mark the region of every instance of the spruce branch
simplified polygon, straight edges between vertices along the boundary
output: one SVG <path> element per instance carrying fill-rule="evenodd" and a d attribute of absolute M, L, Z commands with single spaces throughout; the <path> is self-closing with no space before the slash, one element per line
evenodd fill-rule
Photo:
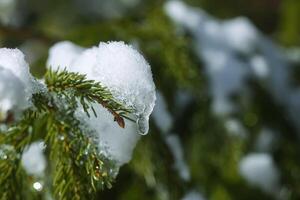
<path fill-rule="evenodd" d="M 99 83 L 91 80 L 87 80 L 85 75 L 65 71 L 53 71 L 49 70 L 45 76 L 46 85 L 48 90 L 41 91 L 32 95 L 32 106 L 23 112 L 19 121 L 14 119 L 10 122 L 4 122 L 8 126 L 8 130 L 0 132 L 0 171 L 5 172 L 5 175 L 0 176 L 0 190 L 1 196 L 0 200 L 13 199 L 21 199 L 25 196 L 31 200 L 35 194 L 31 194 L 28 188 L 23 187 L 28 181 L 30 177 L 25 172 L 21 165 L 21 160 L 24 149 L 35 140 L 40 139 L 45 142 L 51 163 L 48 167 L 52 175 L 44 178 L 52 179 L 52 190 L 54 195 L 57 199 L 66 200 L 90 199 L 94 197 L 99 189 L 110 188 L 115 177 L 117 168 L 115 163 L 99 153 L 98 146 L 94 140 L 94 133 L 83 125 L 75 116 L 75 112 L 81 104 L 88 116 L 91 109 L 96 114 L 92 106 L 93 102 L 100 104 L 104 107 L 113 115 L 119 126 L 125 128 L 124 118 L 129 119 L 128 115 L 133 112 L 114 99 L 110 91 Z M 43 131 L 37 131 L 41 129 L 43 125 Z"/>
<path fill-rule="evenodd" d="M 58 199 L 67 200 L 72 199 L 76 200 L 81 199 L 89 199 L 93 197 L 98 189 L 104 189 L 104 186 L 110 188 L 114 178 L 113 170 L 115 167 L 113 162 L 108 160 L 98 153 L 96 146 L 93 141 L 89 136 L 89 133 L 83 132 L 80 127 L 80 123 L 74 116 L 75 107 L 71 106 L 64 111 L 60 110 L 50 116 L 48 125 L 47 126 L 46 144 L 51 148 L 50 153 L 50 158 L 54 161 L 53 170 L 53 178 L 54 194 Z M 68 115 L 61 118 L 67 111 Z"/>
<path fill-rule="evenodd" d="M 4 176 L 0 176 L 0 188 L 1 200 L 14 199 L 22 199 L 22 187 L 23 189 L 22 181 L 26 176 L 24 172 L 20 167 L 21 160 L 21 156 L 23 152 L 26 147 L 32 140 L 33 135 L 32 130 L 33 117 L 37 117 L 37 113 L 31 110 L 26 110 L 23 114 L 22 120 L 16 124 L 12 126 L 4 133 L 0 133 L 0 171 L 5 172 Z"/>
<path fill-rule="evenodd" d="M 117 101 L 114 98 L 110 91 L 100 83 L 93 80 L 87 80 L 85 75 L 73 72 L 69 72 L 65 69 L 63 70 L 55 70 L 57 71 L 48 70 L 45 76 L 45 81 L 49 90 L 63 95 L 69 100 L 73 98 L 74 96 L 79 99 L 79 101 L 87 115 L 90 116 L 89 109 L 93 111 L 94 115 L 97 116 L 91 103 L 99 103 L 105 108 L 114 116 L 114 120 L 117 122 L 120 127 L 124 128 L 125 126 L 124 118 L 134 121 L 128 116 L 132 111 L 132 109 L 127 108 Z"/>

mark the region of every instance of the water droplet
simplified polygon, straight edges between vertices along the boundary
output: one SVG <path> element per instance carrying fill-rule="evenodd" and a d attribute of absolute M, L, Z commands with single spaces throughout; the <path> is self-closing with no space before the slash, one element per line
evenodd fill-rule
<path fill-rule="evenodd" d="M 138 117 L 138 118 L 136 122 L 138 126 L 139 134 L 144 135 L 146 135 L 148 132 L 149 128 L 148 119 L 143 116 L 142 116 Z"/>
<path fill-rule="evenodd" d="M 34 184 L 33 182 L 33 188 L 38 191 L 41 191 L 43 189 L 43 185 L 39 182 L 35 182 Z"/>
<path fill-rule="evenodd" d="M 59 138 L 59 140 L 63 141 L 65 138 L 63 135 L 60 135 Z"/>

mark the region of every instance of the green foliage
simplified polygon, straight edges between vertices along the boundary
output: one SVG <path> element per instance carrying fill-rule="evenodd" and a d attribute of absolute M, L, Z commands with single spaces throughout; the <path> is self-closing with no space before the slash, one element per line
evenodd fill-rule
<path fill-rule="evenodd" d="M 45 76 L 45 80 L 47 87 L 50 92 L 54 92 L 65 97 L 67 99 L 68 103 L 72 103 L 74 97 L 78 99 L 84 110 L 89 117 L 89 109 L 91 109 L 96 117 L 97 117 L 96 113 L 91 103 L 96 103 L 100 104 L 104 107 L 114 116 L 120 127 L 124 128 L 125 124 L 123 118 L 125 118 L 134 121 L 127 116 L 132 110 L 125 107 L 120 103 L 114 100 L 112 95 L 107 88 L 98 83 L 93 80 L 86 80 L 86 76 L 78 73 L 70 72 L 66 70 L 60 71 L 59 70 L 55 71 L 50 70 Z"/>
<path fill-rule="evenodd" d="M 74 117 L 74 111 L 78 105 L 83 107 L 87 115 L 94 115 L 92 104 L 97 103 L 103 105 L 113 114 L 119 125 L 123 126 L 122 118 L 127 118 L 133 108 L 124 108 L 121 102 L 115 101 L 107 89 L 100 84 L 87 80 L 83 75 L 61 71 L 49 71 L 44 78 L 49 91 L 33 95 L 34 109 L 26 111 L 21 120 L 14 124 L 9 124 L 9 129 L 0 134 L 0 144 L 9 146 L 1 146 L 0 157 L 0 190 L 1 200 L 20 199 L 46 199 L 48 193 L 56 193 L 55 199 L 147 199 L 181 199 L 186 192 L 192 189 L 200 191 L 208 199 L 273 199 L 262 191 L 246 183 L 238 173 L 238 163 L 241 157 L 254 150 L 255 142 L 259 135 L 259 131 L 266 126 L 277 131 L 279 140 L 270 152 L 281 172 L 281 182 L 288 194 L 287 199 L 300 199 L 299 138 L 283 110 L 261 86 L 250 83 L 251 91 L 255 91 L 254 97 L 245 103 L 243 99 L 237 99 L 241 112 L 230 117 L 240 120 L 249 133 L 249 138 L 245 139 L 230 135 L 224 126 L 222 117 L 216 117 L 211 112 L 211 103 L 207 90 L 208 84 L 205 79 L 205 73 L 192 51 L 193 45 L 192 39 L 171 23 L 163 10 L 164 0 L 142 0 L 141 4 L 121 18 L 106 19 L 102 18 L 90 19 L 79 14 L 73 5 L 73 1 L 48 1 L 28 0 L 29 13 L 25 26 L 16 28 L 0 26 L 0 45 L 10 47 L 15 47 L 33 39 L 44 44 L 44 53 L 55 41 L 70 40 L 82 46 L 98 45 L 99 41 L 120 40 L 136 45 L 149 61 L 157 87 L 167 97 L 168 107 L 174 119 L 174 126 L 171 131 L 181 139 L 187 161 L 191 171 L 192 179 L 187 182 L 181 181 L 173 167 L 174 163 L 170 150 L 165 143 L 163 135 L 152 123 L 149 135 L 144 137 L 137 146 L 132 161 L 122 168 L 117 180 L 109 191 L 100 189 L 110 187 L 114 181 L 114 173 L 108 170 L 114 168 L 114 163 L 97 154 L 97 150 L 91 137 L 93 133 L 78 127 L 78 122 Z M 273 1 L 249 0 L 244 1 L 236 0 L 223 1 L 213 0 L 186 0 L 189 4 L 199 6 L 214 16 L 225 18 L 245 15 L 265 33 L 276 36 L 286 45 L 299 45 L 299 1 L 295 0 Z M 51 160 L 47 170 L 47 177 L 43 177 L 46 188 L 41 192 L 34 191 L 31 187 L 36 178 L 27 175 L 20 165 L 20 156 L 26 146 L 32 142 L 41 139 L 46 141 L 46 154 Z M 178 90 L 186 90 L 193 99 L 182 111 L 177 107 L 176 96 Z M 45 70 L 43 66 L 47 56 L 45 52 L 35 64 L 32 73 L 41 76 Z M 83 166 L 80 161 L 84 161 Z"/>
<path fill-rule="evenodd" d="M 290 45 L 299 45 L 300 43 L 299 34 L 300 36 L 300 20 L 299 22 L 300 15 L 300 11 L 299 13 L 300 7 L 300 2 L 296 0 L 284 0 L 283 3 L 281 15 L 281 20 L 279 32 L 280 34 L 280 38 L 284 44 Z"/>
<path fill-rule="evenodd" d="M 100 154 L 93 138 L 93 132 L 84 127 L 76 118 L 74 113 L 78 107 L 78 100 L 88 114 L 90 108 L 92 111 L 91 103 L 96 103 L 100 104 L 113 114 L 117 122 L 121 127 L 125 126 L 123 118 L 127 118 L 131 111 L 115 100 L 109 91 L 98 82 L 87 80 L 85 76 L 65 71 L 50 71 L 45 74 L 45 79 L 47 90 L 34 94 L 32 98 L 33 107 L 24 111 L 20 120 L 9 126 L 7 130 L 0 134 L 0 142 L 1 146 L 0 157 L 0 171 L 6 172 L 4 176 L 0 176 L 0 188 L 1 198 L 7 200 L 13 199 L 34 198 L 33 194 L 31 196 L 26 175 L 21 165 L 21 159 L 24 149 L 37 138 L 41 139 L 45 142 L 49 156 L 49 169 L 51 176 L 45 176 L 43 181 L 47 182 L 52 180 L 52 186 L 49 188 L 57 199 L 67 200 L 72 199 L 88 199 L 95 198 L 96 191 L 106 188 L 111 188 L 117 169 L 113 161 L 109 160 Z M 39 128 L 37 122 L 41 122 L 44 126 L 43 134 L 36 132 Z"/>

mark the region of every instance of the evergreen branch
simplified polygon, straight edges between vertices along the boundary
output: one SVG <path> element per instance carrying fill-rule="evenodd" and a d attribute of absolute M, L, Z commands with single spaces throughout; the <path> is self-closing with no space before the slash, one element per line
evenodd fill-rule
<path fill-rule="evenodd" d="M 56 197 L 63 200 L 67 200 L 71 199 L 75 200 L 82 199 L 89 199 L 95 195 L 97 190 L 105 186 L 110 188 L 114 177 L 113 173 L 114 166 L 112 162 L 104 158 L 99 154 L 95 144 L 93 142 L 88 136 L 81 131 L 79 121 L 70 114 L 61 120 L 60 115 L 64 113 L 57 112 L 50 116 L 50 120 L 47 127 L 48 133 L 46 137 L 46 142 L 51 148 L 50 153 L 50 157 L 54 162 L 53 179 L 54 193 Z M 70 107 L 70 108 L 74 113 L 74 108 Z"/>
<path fill-rule="evenodd" d="M 93 103 L 99 103 L 110 112 L 121 127 L 125 126 L 123 117 L 129 119 L 128 116 L 132 110 L 125 107 L 114 99 L 111 93 L 99 83 L 90 80 L 86 80 L 86 76 L 64 70 L 62 72 L 56 71 L 48 71 L 45 79 L 48 87 L 48 91 L 33 94 L 32 99 L 33 106 L 27 110 L 23 112 L 21 119 L 13 124 L 14 119 L 9 124 L 8 130 L 4 133 L 0 133 L 0 171 L 6 172 L 4 176 L 0 176 L 0 187 L 1 199 L 22 199 L 22 196 L 32 196 L 29 191 L 19 190 L 26 179 L 26 175 L 21 166 L 21 160 L 24 149 L 33 141 L 35 122 L 40 122 L 44 120 L 46 130 L 46 134 L 38 135 L 38 137 L 44 140 L 50 153 L 51 162 L 52 166 L 53 188 L 54 195 L 59 199 L 66 200 L 90 199 L 96 195 L 98 189 L 110 188 L 115 177 L 115 173 L 117 169 L 114 162 L 100 154 L 96 144 L 89 136 L 93 134 L 88 130 L 82 129 L 81 122 L 73 115 L 78 108 L 78 101 L 82 105 L 88 116 L 90 109 L 96 114 L 92 106 Z"/>
<path fill-rule="evenodd" d="M 120 127 L 124 128 L 125 126 L 124 118 L 134 121 L 127 116 L 132 112 L 132 109 L 126 108 L 122 104 L 115 100 L 113 96 L 107 88 L 101 85 L 101 83 L 86 79 L 86 75 L 82 75 L 78 73 L 73 72 L 69 72 L 65 69 L 61 71 L 59 70 L 54 71 L 48 70 L 45 76 L 45 81 L 50 92 L 51 91 L 66 96 L 67 99 L 72 99 L 74 96 L 79 99 L 80 104 L 82 105 L 84 110 L 87 114 L 89 116 L 88 110 L 91 109 L 96 117 L 96 114 L 92 105 L 92 103 L 99 103 L 105 108 L 114 116 L 114 120 L 117 122 Z"/>
<path fill-rule="evenodd" d="M 9 128 L 7 132 L 0 134 L 0 171 L 5 172 L 5 176 L 0 176 L 0 188 L 1 200 L 14 199 L 22 199 L 22 187 L 21 183 L 25 176 L 25 174 L 20 167 L 21 160 L 21 156 L 23 152 L 26 147 L 31 141 L 33 136 L 32 133 L 32 122 L 33 116 L 37 115 L 33 110 L 27 110 L 23 113 L 23 117 L 21 121 Z"/>

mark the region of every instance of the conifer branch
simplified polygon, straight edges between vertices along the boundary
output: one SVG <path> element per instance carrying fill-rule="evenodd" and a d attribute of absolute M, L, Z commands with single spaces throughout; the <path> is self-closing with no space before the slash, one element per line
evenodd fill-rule
<path fill-rule="evenodd" d="M 49 90 L 63 95 L 70 99 L 75 96 L 78 99 L 87 115 L 89 116 L 89 108 L 93 111 L 94 115 L 97 116 L 91 103 L 99 103 L 105 108 L 113 115 L 115 120 L 120 127 L 124 128 L 125 126 L 124 118 L 134 121 L 128 116 L 132 109 L 127 108 L 120 103 L 115 100 L 109 90 L 100 83 L 93 80 L 87 80 L 85 75 L 73 72 L 69 72 L 65 69 L 61 71 L 59 70 L 54 71 L 48 70 L 45 76 L 45 81 Z"/>
<path fill-rule="evenodd" d="M 0 188 L 1 200 L 14 199 L 22 199 L 22 187 L 21 183 L 25 176 L 24 171 L 20 167 L 21 160 L 21 156 L 23 152 L 26 147 L 31 141 L 33 136 L 32 131 L 33 116 L 37 116 L 35 112 L 30 110 L 28 110 L 23 113 L 23 117 L 21 121 L 9 128 L 7 132 L 3 133 L 0 133 L 0 171 L 5 172 L 5 176 L 0 176 Z"/>
<path fill-rule="evenodd" d="M 0 192 L 2 196 L 0 199 L 22 199 L 23 192 L 28 196 L 32 196 L 29 191 L 21 191 L 17 188 L 23 188 L 19 185 L 24 183 L 27 175 L 21 166 L 21 160 L 24 149 L 37 138 L 44 141 L 48 150 L 51 162 L 48 167 L 52 173 L 53 193 L 57 199 L 67 200 L 72 199 L 92 199 L 99 189 L 110 188 L 115 177 L 117 168 L 114 161 L 110 160 L 99 153 L 98 146 L 92 138 L 93 132 L 87 129 L 83 129 L 80 121 L 76 118 L 74 113 L 78 108 L 78 102 L 82 105 L 87 115 L 89 115 L 89 109 L 93 110 L 91 103 L 99 103 L 111 113 L 112 113 L 120 127 L 125 127 L 124 118 L 129 119 L 128 116 L 132 110 L 125 107 L 116 101 L 108 90 L 99 83 L 90 80 L 86 80 L 86 76 L 64 70 L 62 71 L 48 71 L 45 78 L 48 91 L 42 91 L 33 95 L 32 100 L 33 106 L 23 112 L 21 119 L 13 124 L 8 124 L 9 128 L 0 135 L 0 158 L 0 171 L 6 172 L 5 176 L 0 176 Z M 39 133 L 35 136 L 35 121 L 41 122 L 43 120 L 45 125 L 44 129 L 46 133 Z"/>
<path fill-rule="evenodd" d="M 115 167 L 113 162 L 100 155 L 92 139 L 89 137 L 89 133 L 85 132 L 85 134 L 80 128 L 80 122 L 76 119 L 73 116 L 75 110 L 70 106 L 68 112 L 67 110 L 63 111 L 61 110 L 51 115 L 50 120 L 47 126 L 47 130 L 46 143 L 51 147 L 50 154 L 50 158 L 54 161 L 53 170 L 53 177 L 54 193 L 57 198 L 64 200 L 75 199 L 73 200 L 84 199 L 89 199 L 95 195 L 97 190 L 106 187 L 110 188 L 114 177 L 113 172 Z M 61 117 L 66 111 L 69 113 L 62 121 Z"/>

